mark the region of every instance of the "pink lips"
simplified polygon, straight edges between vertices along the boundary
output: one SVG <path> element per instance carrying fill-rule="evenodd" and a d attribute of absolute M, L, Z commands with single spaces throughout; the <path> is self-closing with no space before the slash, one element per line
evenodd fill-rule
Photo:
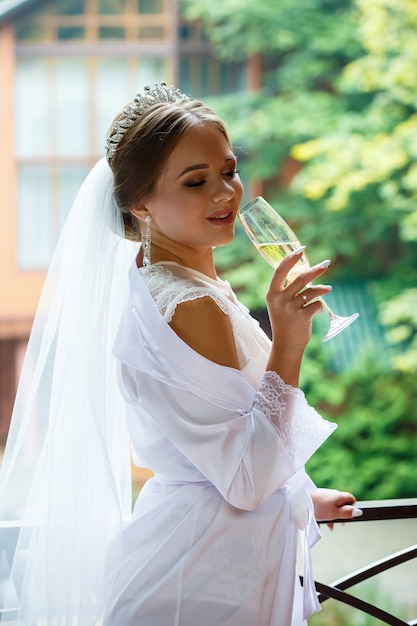
<path fill-rule="evenodd" d="M 234 222 L 234 216 L 233 211 L 219 210 L 211 215 L 207 218 L 212 224 L 221 225 L 225 225 L 230 224 Z"/>

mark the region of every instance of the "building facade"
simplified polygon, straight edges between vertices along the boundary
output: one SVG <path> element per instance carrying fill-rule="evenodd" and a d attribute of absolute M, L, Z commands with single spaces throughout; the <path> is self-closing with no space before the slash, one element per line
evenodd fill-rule
<path fill-rule="evenodd" d="M 197 97 L 204 97 L 245 90 L 254 82 L 251 63 L 226 64 L 215 57 L 198 23 L 185 21 L 176 0 L 60 0 L 34 1 L 0 0 L 0 224 L 0 438 L 4 439 L 8 428 L 19 373 L 46 270 L 61 229 L 80 183 L 93 164 L 102 156 L 105 136 L 113 117 L 144 85 L 164 80 Z"/>

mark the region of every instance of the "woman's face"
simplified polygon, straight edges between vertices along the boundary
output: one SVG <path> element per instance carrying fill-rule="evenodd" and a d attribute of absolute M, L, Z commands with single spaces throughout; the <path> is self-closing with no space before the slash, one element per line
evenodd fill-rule
<path fill-rule="evenodd" d="M 220 246 L 230 242 L 234 236 L 234 224 L 244 187 L 236 170 L 236 159 L 227 140 L 219 130 L 210 124 L 189 131 L 180 139 L 167 161 L 153 191 L 144 203 L 152 218 L 152 243 L 175 244 L 200 252 L 209 247 Z"/>

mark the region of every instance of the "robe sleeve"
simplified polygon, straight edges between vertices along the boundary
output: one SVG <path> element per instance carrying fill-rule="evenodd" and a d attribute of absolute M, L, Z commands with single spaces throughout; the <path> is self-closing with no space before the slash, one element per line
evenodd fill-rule
<path fill-rule="evenodd" d="M 138 294 L 135 290 L 135 302 L 122 321 L 114 352 L 121 363 L 121 389 L 126 399 L 137 412 L 139 420 L 141 411 L 146 411 L 173 444 L 221 494 L 230 504 L 240 509 L 251 510 L 256 508 L 301 468 L 311 455 L 331 433 L 335 427 L 321 418 L 307 403 L 301 391 L 285 385 L 275 373 L 267 372 L 264 376 L 260 388 L 256 390 L 245 380 L 240 371 L 213 363 L 195 352 L 179 338 L 159 314 L 146 288 Z"/>
<path fill-rule="evenodd" d="M 268 370 L 263 377 L 259 390 L 255 395 L 253 411 L 259 411 L 270 419 L 274 425 L 280 437 L 285 441 L 289 456 L 297 470 L 309 459 L 336 427 L 336 424 L 328 422 L 321 417 L 314 408 L 309 405 L 302 390 L 286 384 L 277 373 Z"/>

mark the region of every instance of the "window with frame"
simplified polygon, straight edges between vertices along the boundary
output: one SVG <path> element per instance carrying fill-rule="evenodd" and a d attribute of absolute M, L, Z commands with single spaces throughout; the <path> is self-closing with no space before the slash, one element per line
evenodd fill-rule
<path fill-rule="evenodd" d="M 191 23 L 189 30 L 181 16 L 176 28 L 172 28 L 177 0 L 56 0 L 42 3 L 16 21 L 17 56 L 15 98 L 16 105 L 15 138 L 18 175 L 17 210 L 17 264 L 21 270 L 41 270 L 47 267 L 62 227 L 82 180 L 95 162 L 103 155 L 106 134 L 114 116 L 144 86 L 177 76 L 177 83 L 182 90 L 199 98 L 245 89 L 245 64 L 223 63 L 213 56 L 200 25 Z"/>
<path fill-rule="evenodd" d="M 115 114 L 122 108 L 143 85 L 155 80 L 162 80 L 165 74 L 165 60 L 160 58 L 143 59 L 119 57 L 37 57 L 18 59 L 16 73 L 16 107 L 15 142 L 18 167 L 17 220 L 17 263 L 20 269 L 27 270 L 45 269 L 48 265 L 63 225 L 81 182 L 95 161 L 104 155 L 105 136 Z M 32 99 L 27 95 L 36 94 Z"/>
<path fill-rule="evenodd" d="M 54 0 L 42 4 L 19 19 L 16 26 L 16 35 L 19 42 L 78 42 L 82 41 L 95 42 L 104 40 L 151 41 L 165 41 L 169 39 L 172 0 Z"/>

